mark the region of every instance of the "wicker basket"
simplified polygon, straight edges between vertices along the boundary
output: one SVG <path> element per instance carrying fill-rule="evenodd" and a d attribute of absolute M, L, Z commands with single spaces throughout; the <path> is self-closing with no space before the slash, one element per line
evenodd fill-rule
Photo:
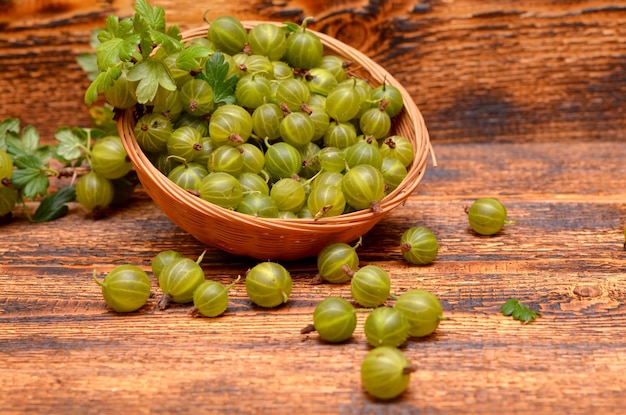
<path fill-rule="evenodd" d="M 394 120 L 392 131 L 396 134 L 407 136 L 413 144 L 415 150 L 414 159 L 408 170 L 408 175 L 398 187 L 381 201 L 379 213 L 365 210 L 317 220 L 301 219 L 276 219 L 260 218 L 225 209 L 205 201 L 180 188 L 159 171 L 142 151 L 134 137 L 133 131 L 136 121 L 133 109 L 125 111 L 118 121 L 119 134 L 145 191 L 173 222 L 201 242 L 236 255 L 250 257 L 260 260 L 294 260 L 317 255 L 322 248 L 333 242 L 353 242 L 369 231 L 393 209 L 403 204 L 416 188 L 424 174 L 428 157 L 432 152 L 428 133 L 421 114 L 408 93 L 389 73 L 362 53 L 323 33 L 317 33 L 323 42 L 326 54 L 333 54 L 353 62 L 357 75 L 366 78 L 375 86 L 386 82 L 400 89 L 404 98 L 404 109 Z M 207 35 L 206 25 L 183 33 L 184 40 Z M 248 30 L 260 22 L 248 21 L 243 23 Z"/>

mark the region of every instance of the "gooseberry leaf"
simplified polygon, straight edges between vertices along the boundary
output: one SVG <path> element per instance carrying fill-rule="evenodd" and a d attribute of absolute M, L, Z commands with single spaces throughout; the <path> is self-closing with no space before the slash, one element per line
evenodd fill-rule
<path fill-rule="evenodd" d="M 90 105 L 97 100 L 99 93 L 103 92 L 114 85 L 115 80 L 116 80 L 121 76 L 122 72 L 121 68 L 117 66 L 113 66 L 108 68 L 104 71 L 99 73 L 86 90 L 84 99 L 86 104 Z"/>
<path fill-rule="evenodd" d="M 155 30 L 150 30 L 149 33 L 151 38 L 154 43 L 159 44 L 165 49 L 168 54 L 173 54 L 178 52 L 183 49 L 182 37 L 179 30 L 178 26 L 173 25 L 169 28 L 167 32 L 163 32 Z"/>
<path fill-rule="evenodd" d="M 127 18 L 120 21 L 118 17 L 111 15 L 106 22 L 106 30 L 99 32 L 98 38 L 101 43 L 96 48 L 98 68 L 103 71 L 110 67 L 123 62 L 129 61 L 133 58 L 138 58 L 137 47 L 141 39 L 140 35 L 133 32 L 133 21 Z"/>
<path fill-rule="evenodd" d="M 207 60 L 204 73 L 200 73 L 197 77 L 209 83 L 213 90 L 214 94 L 214 99 L 216 103 L 235 103 L 236 101 L 234 97 L 235 88 L 239 79 L 237 75 L 232 74 L 228 77 L 229 65 L 225 61 L 223 54 L 219 52 L 216 52 L 211 55 L 211 58 Z"/>
<path fill-rule="evenodd" d="M 181 51 L 176 58 L 176 66 L 182 70 L 189 71 L 198 71 L 201 69 L 201 65 L 200 61 L 205 58 L 211 54 L 211 50 L 204 46 L 197 44 L 193 44 Z"/>
<path fill-rule="evenodd" d="M 19 132 L 20 126 L 20 122 L 19 118 L 10 117 L 3 120 L 0 124 L 0 149 L 7 151 L 7 142 L 6 138 L 9 133 L 15 135 Z"/>
<path fill-rule="evenodd" d="M 20 190 L 23 196 L 30 199 L 33 199 L 40 195 L 44 196 L 47 192 L 49 181 L 47 176 L 42 166 L 42 161 L 35 154 L 22 152 L 13 149 L 12 153 L 16 155 L 13 162 L 17 169 L 14 170 L 11 179 L 11 183 L 16 189 Z"/>
<path fill-rule="evenodd" d="M 541 313 L 533 310 L 521 303 L 517 299 L 511 298 L 504 303 L 501 307 L 501 312 L 506 316 L 511 316 L 515 319 L 520 321 L 525 324 L 533 321 L 542 314 Z"/>
<path fill-rule="evenodd" d="M 166 27 L 165 16 L 165 12 L 162 7 L 157 5 L 151 6 L 147 1 L 143 0 L 137 0 L 135 6 L 135 10 L 140 18 L 141 17 L 150 28 L 164 32 Z"/>
<path fill-rule="evenodd" d="M 64 186 L 57 191 L 46 195 L 42 200 L 31 219 L 32 222 L 44 222 L 54 220 L 67 214 L 69 209 L 67 203 L 74 201 L 76 198 L 76 193 L 74 184 L 69 186 Z"/>
<path fill-rule="evenodd" d="M 154 99 L 156 95 L 159 85 L 168 90 L 173 91 L 176 89 L 176 85 L 171 76 L 165 64 L 158 60 L 150 58 L 139 63 L 128 71 L 128 81 L 139 81 L 136 88 L 137 102 L 144 104 Z"/>
<path fill-rule="evenodd" d="M 71 129 L 67 127 L 61 127 L 55 132 L 55 137 L 58 142 L 58 145 L 56 151 L 59 156 L 66 160 L 70 160 L 78 158 L 81 156 L 85 139 L 76 133 L 76 129 Z"/>

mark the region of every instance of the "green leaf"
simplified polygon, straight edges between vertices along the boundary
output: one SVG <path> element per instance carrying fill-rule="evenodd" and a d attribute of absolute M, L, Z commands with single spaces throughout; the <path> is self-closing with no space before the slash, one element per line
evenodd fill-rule
<path fill-rule="evenodd" d="M 99 72 L 97 61 L 97 55 L 93 53 L 82 53 L 77 56 L 77 62 L 82 69 L 87 74 L 87 78 L 92 82 L 98 76 Z"/>
<path fill-rule="evenodd" d="M 55 137 L 58 142 L 57 154 L 66 160 L 70 160 L 75 159 L 81 156 L 85 138 L 77 134 L 76 131 L 67 127 L 61 127 L 55 132 Z"/>
<path fill-rule="evenodd" d="M 39 195 L 46 195 L 49 181 L 44 170 L 42 168 L 42 161 L 34 154 L 22 152 L 19 148 L 16 152 L 17 154 L 14 160 L 14 165 L 18 168 L 13 171 L 11 179 L 12 186 L 21 191 L 23 196 L 30 199 L 34 199 Z"/>
<path fill-rule="evenodd" d="M 137 102 L 144 104 L 153 100 L 156 95 L 159 85 L 168 90 L 173 91 L 176 89 L 176 85 L 171 76 L 165 64 L 158 60 L 150 58 L 134 66 L 128 73 L 128 81 L 139 81 L 136 88 Z"/>
<path fill-rule="evenodd" d="M 147 2 L 144 0 L 137 0 L 135 6 L 135 10 L 140 17 L 148 24 L 150 28 L 164 32 L 166 26 L 165 17 L 165 13 L 164 9 L 160 6 L 156 5 L 153 7 Z"/>
<path fill-rule="evenodd" d="M 14 118 L 10 117 L 12 118 L 7 118 L 3 120 L 0 124 L 0 149 L 7 151 L 7 146 L 6 137 L 10 134 L 15 135 L 19 133 L 20 127 L 20 122 L 19 118 Z"/>
<path fill-rule="evenodd" d="M 30 152 L 34 152 L 38 149 L 40 137 L 39 133 L 35 127 L 31 125 L 28 125 L 22 130 L 21 135 L 21 147 L 23 151 Z"/>
<path fill-rule="evenodd" d="M 201 68 L 201 60 L 205 58 L 211 54 L 211 49 L 208 48 L 199 44 L 193 44 L 183 50 L 177 55 L 176 60 L 176 66 L 182 70 L 189 71 L 199 71 Z"/>
<path fill-rule="evenodd" d="M 159 44 L 166 50 L 168 54 L 173 54 L 178 52 L 183 49 L 182 37 L 178 28 L 178 26 L 173 26 L 169 28 L 167 33 L 155 30 L 151 30 L 149 31 L 151 39 L 154 43 Z"/>
<path fill-rule="evenodd" d="M 106 23 L 106 30 L 99 32 L 98 38 L 101 42 L 95 49 L 97 53 L 97 60 L 98 68 L 103 71 L 123 61 L 129 61 L 133 58 L 141 57 L 136 49 L 141 39 L 141 36 L 132 32 L 133 26 L 133 22 L 129 19 L 125 19 L 120 22 L 118 17 L 114 16 L 109 16 Z"/>
<path fill-rule="evenodd" d="M 84 99 L 86 104 L 90 105 L 97 100 L 98 94 L 103 92 L 112 87 L 114 83 L 122 74 L 122 69 L 117 66 L 113 66 L 108 68 L 103 72 L 99 73 L 86 90 Z"/>
<path fill-rule="evenodd" d="M 53 193 L 46 195 L 42 200 L 31 219 L 32 222 L 44 222 L 54 220 L 67 214 L 68 210 L 68 206 L 66 204 L 76 199 L 76 195 L 75 186 L 66 186 Z"/>
<path fill-rule="evenodd" d="M 538 311 L 535 311 L 531 309 L 517 300 L 512 298 L 506 301 L 501 307 L 501 312 L 506 316 L 511 316 L 515 319 L 520 321 L 524 323 L 528 323 L 534 321 L 537 317 L 541 315 Z"/>
<path fill-rule="evenodd" d="M 200 73 L 197 77 L 209 83 L 213 90 L 216 103 L 230 103 L 234 102 L 234 93 L 239 77 L 233 73 L 228 77 L 229 65 L 225 61 L 223 54 L 219 52 L 214 52 L 206 63 L 204 73 Z"/>

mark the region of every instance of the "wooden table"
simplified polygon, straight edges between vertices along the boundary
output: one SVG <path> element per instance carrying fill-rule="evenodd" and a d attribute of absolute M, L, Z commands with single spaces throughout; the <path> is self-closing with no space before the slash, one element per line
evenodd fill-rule
<path fill-rule="evenodd" d="M 377 264 L 390 272 L 394 293 L 417 287 L 432 291 L 441 299 L 446 318 L 432 337 L 410 340 L 403 350 L 417 367 L 407 392 L 393 402 L 374 401 L 361 389 L 359 364 L 369 349 L 362 331 L 365 315 L 361 315 L 353 340 L 337 346 L 321 342 L 315 333 L 304 336 L 299 330 L 310 323 L 316 303 L 331 294 L 350 298 L 349 285 L 310 284 L 316 268 L 313 258 L 284 264 L 291 271 L 295 286 L 289 303 L 277 309 L 267 310 L 252 306 L 241 283 L 234 286 L 227 314 L 217 319 L 191 318 L 189 305 L 175 305 L 163 311 L 154 308 L 156 298 L 135 314 L 119 315 L 107 309 L 91 274 L 95 267 L 101 275 L 120 264 L 136 264 L 149 272 L 153 256 L 169 248 L 194 258 L 207 248 L 203 264 L 207 277 L 227 284 L 257 262 L 205 247 L 171 223 L 140 188 L 130 204 L 95 222 L 74 202 L 65 218 L 42 224 L 29 224 L 21 208 L 15 209 L 13 222 L 0 226 L 0 391 L 1 413 L 174 413 L 467 414 L 516 413 L 558 414 L 623 413 L 626 374 L 625 256 L 623 227 L 626 216 L 626 152 L 620 90 L 626 86 L 618 66 L 602 78 L 600 69 L 590 75 L 602 89 L 582 89 L 583 74 L 573 75 L 567 66 L 543 68 L 560 84 L 538 79 L 542 89 L 562 92 L 561 96 L 534 96 L 515 84 L 503 95 L 493 89 L 486 95 L 502 97 L 498 102 L 475 96 L 474 107 L 463 107 L 472 94 L 460 96 L 456 113 L 450 95 L 422 104 L 439 166 L 428 165 L 425 177 L 412 197 L 366 235 L 359 253 L 362 264 Z M 440 39 L 450 47 L 466 33 L 482 33 L 507 43 L 517 28 L 517 45 L 541 45 L 534 36 L 550 27 L 568 31 L 576 21 L 596 46 L 582 48 L 606 68 L 620 59 L 614 53 L 623 42 L 623 10 L 600 2 L 577 2 L 560 11 L 526 2 L 516 5 L 517 14 L 502 12 L 503 26 L 488 26 L 488 1 L 478 6 L 465 1 L 414 5 L 430 28 L 415 31 Z M 481 237 L 469 231 L 464 208 L 479 196 L 499 197 L 516 223 L 493 237 Z M 432 228 L 441 245 L 437 260 L 425 268 L 404 263 L 397 246 L 400 234 L 414 224 Z M 455 62 L 467 72 L 478 59 L 454 58 L 433 49 L 430 70 L 441 69 L 440 78 L 422 79 L 415 88 L 435 97 L 444 91 L 446 74 L 455 86 L 465 85 L 445 63 Z M 489 66 L 477 84 L 502 86 L 535 76 L 501 62 L 499 68 Z M 527 326 L 500 313 L 500 306 L 511 296 L 541 311 L 542 317 Z M 580 54 L 556 49 L 551 61 L 567 60 L 576 67 L 585 66 Z M 3 46 L 1 63 L 18 62 L 21 48 Z M 60 120 L 81 108 L 79 102 L 59 102 Z M 35 40 L 22 30 L 8 30 L 8 37 Z M 529 105 L 505 106 L 513 102 L 534 103 L 538 113 L 520 111 Z M 20 88 L 32 88 L 29 78 L 10 81 Z M 0 105 L 0 119 L 13 114 Z M 513 54 L 523 64 L 520 47 Z M 48 33 L 44 24 L 34 34 Z M 87 32 L 86 16 L 79 26 Z M 76 67 L 69 78 L 79 79 Z M 23 114 L 35 120 L 36 111 Z M 52 126 L 37 124 L 45 132 Z M 405 13 L 394 8 L 385 13 Z"/>

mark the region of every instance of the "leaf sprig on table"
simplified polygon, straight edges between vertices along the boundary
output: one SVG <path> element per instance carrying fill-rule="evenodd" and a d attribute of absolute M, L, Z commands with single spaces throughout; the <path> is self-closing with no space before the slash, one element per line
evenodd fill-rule
<path fill-rule="evenodd" d="M 0 121 L 0 149 L 6 152 L 11 158 L 14 168 L 8 185 L 17 191 L 18 201 L 25 206 L 28 200 L 40 202 L 32 216 L 27 208 L 25 212 L 31 222 L 44 222 L 54 220 L 67 214 L 69 209 L 67 203 L 76 200 L 75 181 L 81 171 L 89 169 L 88 157 L 92 141 L 108 135 L 117 134 L 115 124 L 111 122 L 114 113 L 106 107 L 98 107 L 91 111 L 94 128 L 79 128 L 59 127 L 55 134 L 56 143 L 50 144 L 42 144 L 40 134 L 34 126 L 30 125 L 22 127 L 20 119 L 11 117 Z M 69 184 L 63 185 L 54 191 L 50 191 L 50 179 L 54 177 L 60 178 L 69 176 L 73 178 Z M 51 165 L 54 161 L 56 166 Z"/>
<path fill-rule="evenodd" d="M 527 306 L 521 303 L 516 298 L 511 298 L 504 303 L 501 307 L 501 311 L 503 315 L 507 316 L 511 316 L 515 319 L 520 321 L 525 324 L 533 321 L 542 314 L 537 311 L 532 310 Z"/>

